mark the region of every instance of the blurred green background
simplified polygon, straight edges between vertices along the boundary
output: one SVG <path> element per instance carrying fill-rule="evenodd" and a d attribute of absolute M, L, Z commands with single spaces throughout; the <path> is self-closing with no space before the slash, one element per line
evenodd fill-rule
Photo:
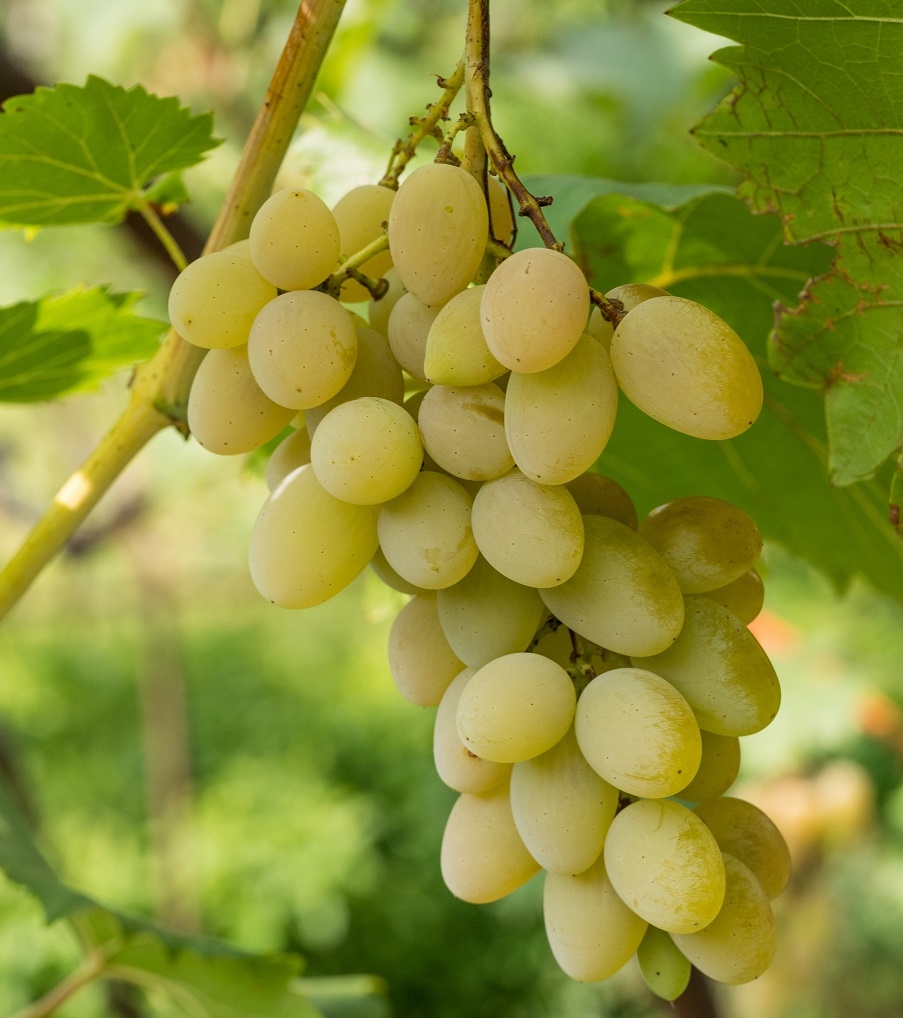
<path fill-rule="evenodd" d="M 217 459 L 172 433 L 159 436 L 123 476 L 63 558 L 50 567 L 0 630 L 0 767 L 29 810 L 42 846 L 68 882 L 115 906 L 256 950 L 297 949 L 312 976 L 365 971 L 387 980 L 387 1013 L 402 1018 L 639 1018 L 669 1011 L 648 994 L 632 965 L 601 987 L 573 985 L 557 970 L 544 943 L 537 880 L 500 903 L 476 908 L 453 900 L 438 878 L 438 850 L 444 819 L 454 799 L 431 769 L 431 714 L 398 697 L 384 661 L 387 629 L 403 599 L 367 573 L 332 603 L 298 614 L 264 605 L 246 575 L 248 531 L 266 492 L 262 478 L 239 459 Z M 782 549 L 767 547 L 764 559 L 768 597 L 755 631 L 775 660 L 786 693 L 782 713 L 769 730 L 746 740 L 741 792 L 765 807 L 786 833 L 796 860 L 795 881 L 776 905 L 782 938 L 773 970 L 754 984 L 717 993 L 723 1018 L 889 1018 L 903 1014 L 903 608 L 859 585 L 841 594 Z M 734 183 L 728 172 L 697 150 L 687 130 L 732 84 L 706 57 L 721 41 L 664 18 L 659 0 L 495 0 L 493 77 L 495 119 L 522 172 L 577 173 L 630 181 Z M 292 4 L 259 0 L 117 0 L 7 0 L 0 10 L 0 39 L 6 63 L 39 82 L 82 81 L 88 72 L 180 97 L 195 110 L 214 109 L 224 145 L 188 177 L 194 200 L 187 214 L 200 234 L 212 221 L 294 12 Z M 431 75 L 450 72 L 463 45 L 463 0 L 352 0 L 282 178 L 336 200 L 348 187 L 380 177 L 395 139 L 436 92 Z M 123 378 L 96 395 L 44 406 L 0 408 L 0 551 L 6 558 L 124 401 Z M 146 313 L 164 315 L 168 274 L 120 229 L 72 228 L 38 234 L 0 233 L 0 304 L 87 282 L 147 292 Z M 11 1014 L 60 981 L 79 957 L 67 926 L 46 927 L 32 898 L 0 877 L 0 1013 Z M 66 1017 L 179 1014 L 170 1002 L 92 987 L 59 1012 Z"/>

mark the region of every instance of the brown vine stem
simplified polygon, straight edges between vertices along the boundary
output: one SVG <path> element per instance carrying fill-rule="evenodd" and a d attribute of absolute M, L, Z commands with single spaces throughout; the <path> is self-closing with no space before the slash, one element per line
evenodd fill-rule
<path fill-rule="evenodd" d="M 102 976 L 105 971 L 106 957 L 101 953 L 93 953 L 86 958 L 84 962 L 65 979 L 37 1001 L 16 1013 L 12 1018 L 48 1018 L 79 991 Z"/>
<path fill-rule="evenodd" d="M 6 615 L 52 558 L 58 553 L 130 460 L 156 433 L 173 424 L 184 431 L 185 408 L 191 382 L 205 352 L 170 332 L 157 353 L 135 371 L 128 406 L 83 464 L 64 484 L 52 503 L 0 575 L 0 619 Z M 315 80 L 342 12 L 346 0 L 302 0 L 280 59 L 221 210 L 204 250 L 213 252 L 247 236 L 254 213 L 268 196 L 298 121 L 312 93 Z"/>

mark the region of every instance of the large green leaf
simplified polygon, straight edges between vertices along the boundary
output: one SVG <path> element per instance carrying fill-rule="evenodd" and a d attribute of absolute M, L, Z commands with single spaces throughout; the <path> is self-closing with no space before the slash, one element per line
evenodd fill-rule
<path fill-rule="evenodd" d="M 138 85 L 128 90 L 91 75 L 84 86 L 61 84 L 7 100 L 0 118 L 0 160 L 4 166 L 0 182 L 0 222 L 10 226 L 46 226 L 93 222 L 119 222 L 129 209 L 141 208 L 146 201 L 179 194 L 172 176 L 197 163 L 217 142 L 212 136 L 212 115 L 193 115 L 174 98 L 159 98 Z"/>
<path fill-rule="evenodd" d="M 890 0 L 686 0 L 670 12 L 681 20 L 743 44 L 716 52 L 713 59 L 733 72 L 742 84 L 693 132 L 706 149 L 746 174 L 739 191 L 755 211 L 779 211 L 786 238 L 795 244 L 821 239 L 836 245 L 836 259 L 829 274 L 809 287 L 798 310 L 780 314 L 770 350 L 771 363 L 786 379 L 825 389 L 830 471 L 835 484 L 847 484 L 870 475 L 903 440 L 903 175 L 903 77 L 900 73 L 903 27 L 900 4 Z"/>
<path fill-rule="evenodd" d="M 857 573 L 864 574 L 878 589 L 903 598 L 903 546 L 886 520 L 886 508 L 879 483 L 871 481 L 840 489 L 829 486 L 826 467 L 826 439 L 820 395 L 779 381 L 765 368 L 766 403 L 761 417 L 750 430 L 732 441 L 712 442 L 690 438 L 654 422 L 623 399 L 613 436 L 598 466 L 628 487 L 642 512 L 673 497 L 706 493 L 743 505 L 756 519 L 765 535 L 811 561 L 841 586 Z M 773 301 L 789 304 L 810 277 L 827 270 L 831 249 L 819 244 L 797 247 L 781 244 L 781 224 L 777 216 L 753 216 L 741 200 L 722 194 L 710 194 L 672 210 L 615 195 L 594 199 L 573 224 L 574 244 L 594 286 L 603 290 L 628 281 L 651 282 L 710 307 L 733 325 L 765 366 L 765 342 L 773 320 Z"/>
<path fill-rule="evenodd" d="M 47 297 L 35 302 L 25 302 L 0 309 L 0 402 L 31 402 L 51 399 L 64 393 L 93 388 L 116 371 L 145 359 L 157 349 L 159 339 L 169 326 L 164 322 L 135 315 L 134 306 L 141 298 L 141 294 L 113 294 L 104 289 L 96 288 Z"/>

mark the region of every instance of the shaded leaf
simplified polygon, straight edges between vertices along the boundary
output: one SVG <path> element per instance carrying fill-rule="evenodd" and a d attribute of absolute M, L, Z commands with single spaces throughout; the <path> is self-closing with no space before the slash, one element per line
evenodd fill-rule
<path fill-rule="evenodd" d="M 147 358 L 157 349 L 160 338 L 169 327 L 165 322 L 136 315 L 133 309 L 141 294 L 113 294 L 104 289 L 96 288 L 47 297 L 35 302 L 25 302 L 0 309 L 0 402 L 31 402 L 51 399 L 64 393 L 93 388 L 115 372 Z"/>
<path fill-rule="evenodd" d="M 886 507 L 880 485 L 875 480 L 839 490 L 828 485 L 826 438 L 820 394 L 779 381 L 765 369 L 766 405 L 756 425 L 734 440 L 714 443 L 682 435 L 651 420 L 622 399 L 614 434 L 598 465 L 630 490 L 641 513 L 672 498 L 703 493 L 730 500 L 751 512 L 766 536 L 809 560 L 841 586 L 861 572 L 880 590 L 903 597 L 903 546 L 886 520 Z M 795 247 L 781 244 L 781 222 L 774 216 L 753 217 L 740 199 L 712 193 L 671 211 L 644 202 L 611 196 L 595 199 L 572 226 L 578 256 L 594 285 L 603 290 L 627 281 L 650 282 L 707 306 L 727 320 L 746 341 L 764 367 L 765 342 L 773 321 L 773 302 L 791 303 L 808 278 L 827 271 L 832 253 L 823 244 Z"/>
<path fill-rule="evenodd" d="M 717 52 L 712 58 L 735 74 L 742 84 L 693 132 L 704 146 L 747 176 L 738 191 L 756 211 L 780 212 L 786 238 L 796 244 L 821 239 L 836 245 L 836 257 L 829 273 L 809 287 L 799 308 L 779 316 L 770 351 L 771 364 L 788 380 L 822 387 L 826 395 L 830 472 L 835 483 L 848 484 L 870 475 L 903 440 L 903 182 L 903 77 L 899 72 L 899 56 L 903 49 L 903 17 L 893 0 L 810 0 L 805 5 L 785 0 L 686 0 L 671 11 L 676 18 L 743 43 Z"/>
<path fill-rule="evenodd" d="M 91 75 L 84 86 L 61 84 L 7 100 L 0 118 L 0 158 L 5 169 L 0 180 L 0 224 L 33 227 L 93 222 L 116 223 L 131 209 L 139 209 L 148 201 L 185 195 L 174 183 L 174 175 L 195 164 L 219 142 L 212 137 L 212 114 L 193 115 L 174 98 L 155 97 L 139 85 L 128 90 Z M 152 186 L 162 177 L 166 185 Z"/>

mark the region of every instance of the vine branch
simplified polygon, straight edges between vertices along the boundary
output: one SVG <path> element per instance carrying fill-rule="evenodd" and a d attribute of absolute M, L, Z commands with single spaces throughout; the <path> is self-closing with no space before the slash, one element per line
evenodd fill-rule
<path fill-rule="evenodd" d="M 184 431 L 185 408 L 191 383 L 205 351 L 185 342 L 171 330 L 156 354 L 136 370 L 127 407 L 82 466 L 67 481 L 0 576 L 0 619 L 14 606 L 49 561 L 54 558 L 126 465 L 155 434 L 173 424 Z M 317 75 L 341 15 L 345 0 L 302 0 L 287 41 L 233 179 L 232 184 L 203 251 L 213 252 L 247 236 L 253 216 L 268 196 L 299 119 L 311 95 Z"/>
<path fill-rule="evenodd" d="M 11 1018 L 48 1018 L 79 991 L 102 976 L 105 972 L 106 958 L 103 953 L 95 952 L 87 957 L 79 967 L 42 997 L 15 1014 Z"/>

